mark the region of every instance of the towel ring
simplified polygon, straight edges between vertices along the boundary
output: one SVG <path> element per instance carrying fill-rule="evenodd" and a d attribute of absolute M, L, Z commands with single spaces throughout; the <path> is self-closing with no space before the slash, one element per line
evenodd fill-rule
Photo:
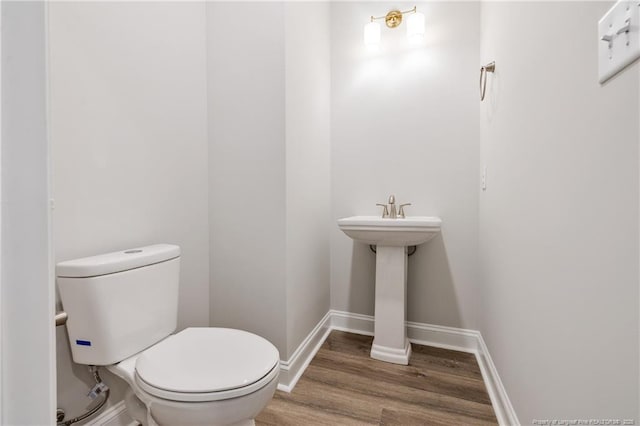
<path fill-rule="evenodd" d="M 491 72 L 492 74 L 495 70 L 495 62 L 493 61 L 488 64 L 480 68 L 480 79 L 479 83 L 480 89 L 480 100 L 483 101 L 485 97 L 486 89 L 487 73 Z"/>

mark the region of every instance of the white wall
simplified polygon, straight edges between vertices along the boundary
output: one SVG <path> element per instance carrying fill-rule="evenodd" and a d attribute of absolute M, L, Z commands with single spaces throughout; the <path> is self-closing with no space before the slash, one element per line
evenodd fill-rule
<path fill-rule="evenodd" d="M 160 242 L 175 243 L 182 247 L 182 263 L 179 303 L 179 327 L 209 325 L 207 160 L 205 10 L 204 3 L 53 2 L 50 6 L 49 24 L 51 105 L 52 116 L 51 131 L 54 165 L 54 230 L 56 261 L 69 259 Z M 61 327 L 58 333 L 59 404 L 72 416 L 84 411 L 87 401 L 83 398 L 91 381 L 84 368 L 73 364 L 69 355 L 66 335 Z M 109 384 L 115 388 L 112 401 L 120 399 L 122 386 L 110 375 Z"/>
<path fill-rule="evenodd" d="M 4 425 L 40 425 L 52 423 L 55 407 L 55 362 L 50 356 L 55 344 L 53 330 L 54 300 L 53 285 L 50 274 L 49 177 L 49 152 L 46 121 L 46 75 L 45 6 L 43 2 L 2 2 L 2 135 L 1 192 L 2 222 L 1 267 L 2 357 L 2 410 L 0 423 Z"/>
<path fill-rule="evenodd" d="M 333 224 L 330 219 L 330 74 L 330 50 L 329 3 L 303 3 L 286 3 L 285 8 L 286 127 L 286 270 L 287 292 L 287 358 L 291 356 L 301 342 L 329 310 L 329 234 Z"/>
<path fill-rule="evenodd" d="M 329 73 L 328 3 L 248 3 L 212 2 L 207 5 L 208 33 L 209 152 L 210 181 L 211 311 L 212 325 L 245 329 L 266 337 L 278 347 L 282 359 L 287 359 L 329 308 L 328 252 L 329 204 Z M 238 20 L 222 19 L 228 16 L 240 16 Z"/>
<path fill-rule="evenodd" d="M 392 31 L 383 26 L 382 47 L 379 53 L 366 52 L 362 40 L 362 27 L 371 15 L 382 15 L 394 7 L 411 8 L 414 4 L 370 3 L 333 3 L 331 9 L 331 162 L 331 190 L 333 219 L 360 214 L 381 214 L 375 203 L 385 203 L 390 194 L 396 194 L 396 201 L 414 203 L 406 209 L 409 215 L 434 215 L 443 218 L 442 235 L 421 247 L 409 261 L 408 320 L 450 326 L 472 328 L 476 326 L 478 289 L 477 232 L 478 166 L 478 122 L 477 68 L 479 56 L 479 3 L 418 3 L 417 7 L 425 14 L 427 32 L 424 46 L 414 47 L 407 46 L 405 26 Z M 331 230 L 331 306 L 335 309 L 373 315 L 375 258 L 366 245 L 355 243 L 338 230 L 334 220 Z"/>
<path fill-rule="evenodd" d="M 534 419 L 638 419 L 638 148 L 639 132 L 638 63 L 603 86 L 597 83 L 597 21 L 614 2 L 570 2 L 564 3 L 482 2 L 482 62 L 496 60 L 496 74 L 490 77 L 490 91 L 481 107 L 482 164 L 488 165 L 487 191 L 480 198 L 480 245 L 483 285 L 480 293 L 483 299 L 480 329 L 522 424 L 529 424 Z"/>
<path fill-rule="evenodd" d="M 211 325 L 244 329 L 261 335 L 275 344 L 283 357 L 286 352 L 285 213 L 285 80 L 284 7 L 282 3 L 248 3 L 212 2 L 207 4 L 207 19 L 209 126 L 209 178 Z"/>

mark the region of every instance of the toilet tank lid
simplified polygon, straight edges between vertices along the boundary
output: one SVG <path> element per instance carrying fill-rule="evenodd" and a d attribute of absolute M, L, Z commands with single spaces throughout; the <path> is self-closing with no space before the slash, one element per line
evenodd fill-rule
<path fill-rule="evenodd" d="M 135 248 L 94 256 L 61 262 L 56 265 L 56 273 L 57 277 L 84 278 L 98 276 L 119 272 L 146 266 L 176 258 L 180 256 L 180 247 L 176 245 L 166 244 L 158 244 L 148 246 Z"/>

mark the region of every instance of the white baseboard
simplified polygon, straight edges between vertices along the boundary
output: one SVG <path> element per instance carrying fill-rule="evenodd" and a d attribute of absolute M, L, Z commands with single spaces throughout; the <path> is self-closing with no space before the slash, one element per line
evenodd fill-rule
<path fill-rule="evenodd" d="M 292 390 L 302 374 L 326 339 L 331 329 L 331 311 L 329 311 L 314 328 L 298 347 L 291 357 L 287 361 L 280 360 L 280 373 L 278 386 L 278 390 L 289 392 Z"/>
<path fill-rule="evenodd" d="M 406 322 L 408 339 L 413 343 L 472 353 L 476 353 L 477 343 L 476 331 L 412 322 Z M 367 315 L 357 314 L 341 311 L 331 310 L 331 329 L 353 333 L 372 336 L 374 333 L 374 317 Z"/>
<path fill-rule="evenodd" d="M 494 409 L 500 425 L 510 426 L 511 425 L 520 425 L 517 415 L 508 397 L 505 389 L 494 363 L 489 353 L 488 349 L 480 332 L 476 332 L 478 340 L 478 348 L 476 352 L 476 357 Z"/>
<path fill-rule="evenodd" d="M 124 401 L 121 401 L 103 411 L 98 417 L 90 420 L 87 424 L 89 426 L 131 426 L 139 424 L 131 419 L 127 412 Z"/>
<path fill-rule="evenodd" d="M 412 322 L 406 322 L 409 340 L 413 343 L 475 354 L 478 363 L 497 418 L 500 425 L 509 426 L 521 425 L 519 421 L 492 360 L 486 345 L 479 331 Z M 301 344 L 289 361 L 281 361 L 281 374 L 278 389 L 288 392 L 292 391 L 296 383 L 331 331 L 336 330 L 371 336 L 374 332 L 374 320 L 373 316 L 330 310 Z"/>
<path fill-rule="evenodd" d="M 430 346 L 476 354 L 477 350 L 477 338 L 479 332 L 471 330 L 413 322 L 407 322 L 407 333 L 411 342 L 421 345 Z"/>
<path fill-rule="evenodd" d="M 373 336 L 374 334 L 374 321 L 372 316 L 352 313 L 334 310 L 330 310 L 331 318 L 331 329 L 364 335 Z"/>

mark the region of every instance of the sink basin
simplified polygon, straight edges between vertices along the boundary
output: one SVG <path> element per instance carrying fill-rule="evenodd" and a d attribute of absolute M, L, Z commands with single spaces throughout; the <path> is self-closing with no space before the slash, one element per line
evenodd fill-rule
<path fill-rule="evenodd" d="M 397 247 L 418 245 L 428 241 L 440 232 L 441 223 L 441 219 L 437 217 L 417 216 L 411 216 L 404 218 L 392 219 L 375 216 L 354 216 L 338 220 L 338 226 L 345 234 L 355 240 L 366 244 Z"/>

